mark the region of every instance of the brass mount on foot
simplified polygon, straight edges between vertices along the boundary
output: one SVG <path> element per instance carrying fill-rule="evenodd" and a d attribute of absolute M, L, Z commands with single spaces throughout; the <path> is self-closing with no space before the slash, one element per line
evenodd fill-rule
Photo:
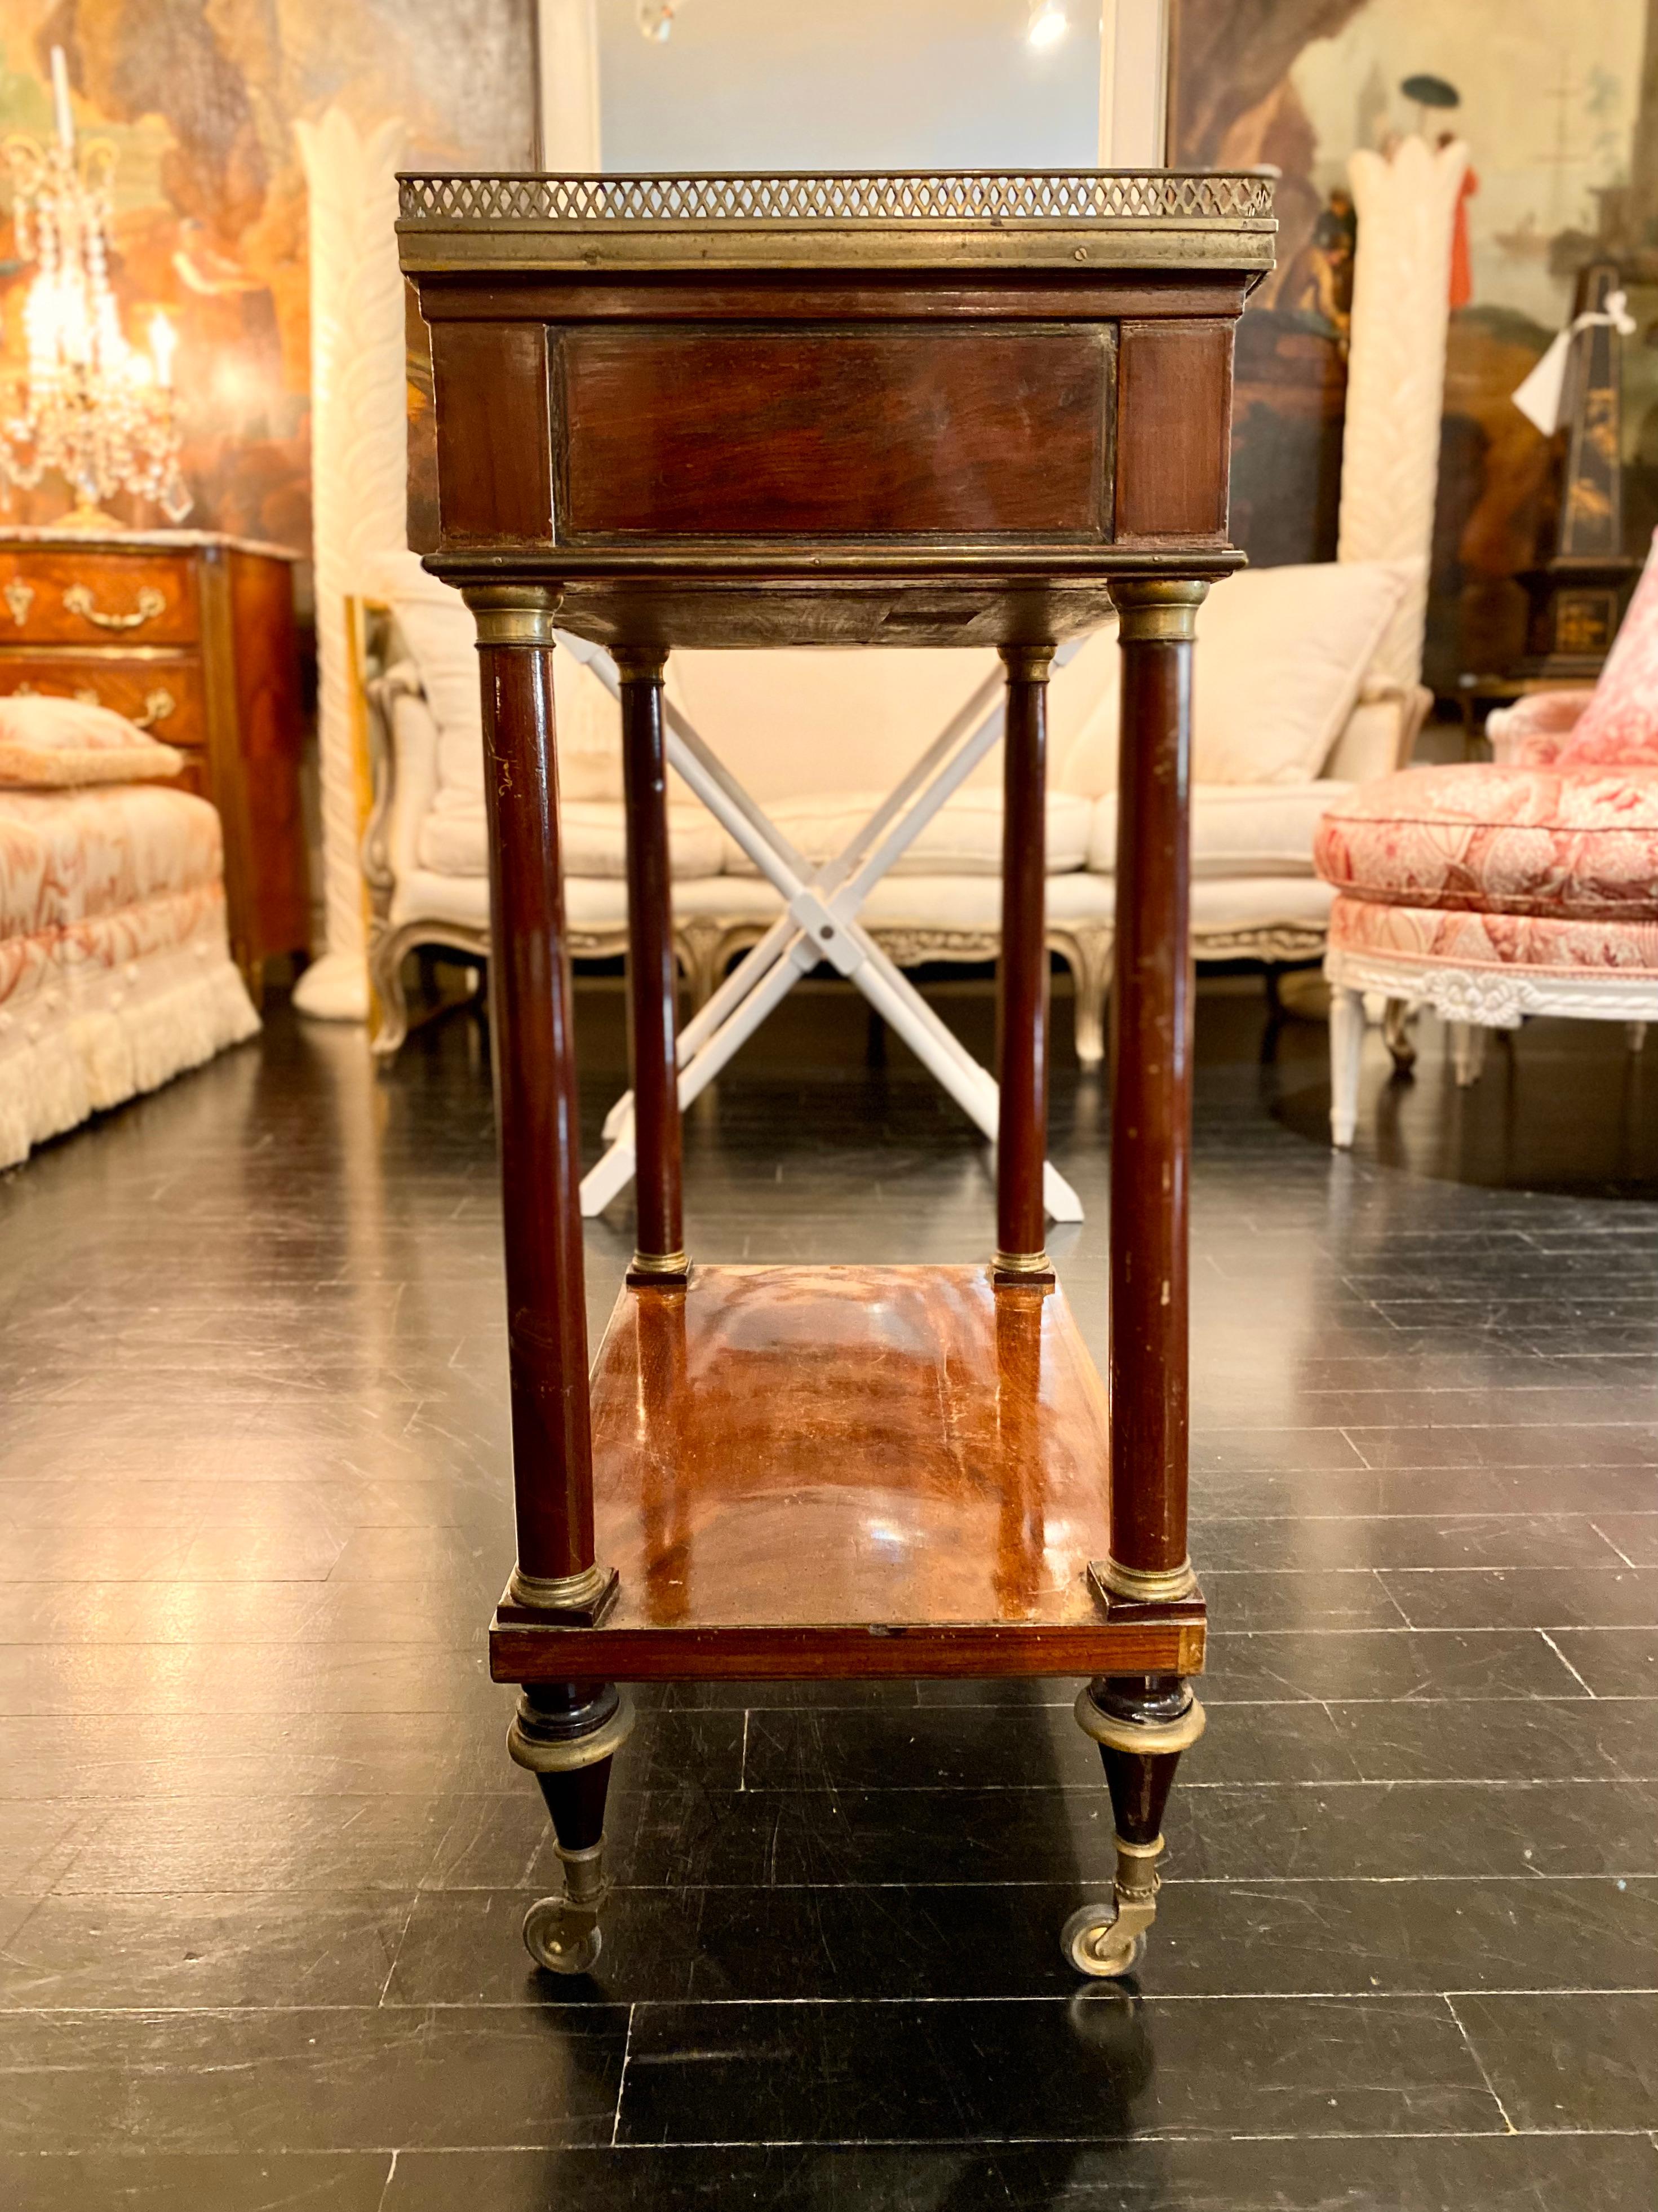
<path fill-rule="evenodd" d="M 590 1972 L 603 1949 L 599 1917 L 610 1886 L 604 1873 L 604 1845 L 602 1842 L 582 1850 L 568 1850 L 556 1843 L 555 1849 L 565 1871 L 564 1894 L 541 1899 L 529 1907 L 523 1923 L 523 1941 L 537 1966 L 564 1976 Z"/>
<path fill-rule="evenodd" d="M 1076 1700 L 1075 1715 L 1080 1728 L 1106 1752 L 1128 1754 L 1137 1760 L 1169 1762 L 1155 1793 L 1129 1811 L 1118 1795 L 1121 1775 L 1108 1771 L 1119 1821 L 1159 1820 L 1175 1757 L 1199 1740 L 1206 1723 L 1204 1709 L 1180 1680 L 1171 1677 L 1163 1684 L 1147 1680 L 1121 1699 L 1110 1698 L 1110 1683 L 1084 1685 Z M 1164 1838 L 1160 1831 L 1149 1841 L 1133 1840 L 1115 1832 L 1115 1865 L 1113 1897 L 1108 1904 L 1082 1905 L 1066 1922 L 1060 1938 L 1064 1954 L 1075 1970 L 1091 1978 L 1116 1978 L 1132 1972 L 1144 1953 L 1147 1934 L 1156 1917 Z M 1107 1692 L 1108 1705 L 1098 1702 L 1096 1690 Z"/>
<path fill-rule="evenodd" d="M 608 1685 L 590 1702 L 562 1711 L 536 1702 L 526 1690 L 508 1729 L 507 1746 L 511 1759 L 544 1782 L 547 1777 L 570 1774 L 613 1757 L 631 1734 L 637 1716 L 625 1688 Z M 568 1848 L 556 1838 L 555 1850 L 565 1872 L 563 1893 L 539 1899 L 529 1907 L 523 1925 L 523 1941 L 537 1966 L 564 1976 L 590 1972 L 602 1951 L 601 1911 L 610 1889 L 604 1870 L 604 1838 L 595 1843 L 582 1848 Z"/>
<path fill-rule="evenodd" d="M 1062 1948 L 1075 1970 L 1094 1978 L 1114 1978 L 1130 1972 L 1145 1952 L 1146 1934 L 1155 1919 L 1160 1880 L 1156 1868 L 1166 1845 L 1161 1833 L 1150 1844 L 1135 1844 L 1115 1835 L 1116 1866 L 1112 1907 L 1089 1904 L 1078 1909 L 1066 1923 L 1061 1937 Z"/>
<path fill-rule="evenodd" d="M 577 1716 L 584 1724 L 580 1729 L 562 1724 L 566 1717 L 534 1704 L 526 1691 L 508 1729 L 507 1749 L 514 1763 L 537 1775 L 573 1771 L 613 1756 L 631 1735 L 637 1716 L 627 1690 L 611 1685 L 604 1694 L 598 1712 L 585 1710 Z"/>

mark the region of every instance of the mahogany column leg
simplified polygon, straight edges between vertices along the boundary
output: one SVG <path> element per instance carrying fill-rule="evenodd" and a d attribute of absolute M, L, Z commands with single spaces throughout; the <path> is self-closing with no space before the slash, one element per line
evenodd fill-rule
<path fill-rule="evenodd" d="M 512 1428 L 518 1559 L 504 1604 L 537 1619 L 592 1626 L 615 1595 L 616 1574 L 596 1562 L 580 1177 L 580 1133 L 572 1028 L 572 999 L 557 817 L 552 627 L 557 594 L 539 586 L 498 585 L 466 592 L 478 628 L 491 876 L 493 1055 L 503 1203 Z"/>
<path fill-rule="evenodd" d="M 1187 1224 L 1190 1121 L 1189 793 L 1192 642 L 1197 608 L 1207 588 L 1199 581 L 1130 580 L 1112 587 L 1120 612 L 1122 694 L 1111 1080 L 1109 1380 L 1111 1401 L 1111 1541 L 1102 1578 L 1108 1593 L 1133 1602 L 1169 1602 L 1189 1595 L 1196 1586 L 1187 1550 L 1188 1389 Z"/>
<path fill-rule="evenodd" d="M 526 1686 L 509 1733 L 508 1748 L 514 1760 L 535 1774 L 554 1826 L 556 1850 L 564 1869 L 563 1894 L 540 1899 L 530 1907 L 522 1927 L 525 1946 L 540 1966 L 561 1974 L 583 1974 L 595 1964 L 603 1942 L 598 1918 L 609 1888 L 603 1869 L 604 1810 L 614 1755 L 630 1734 L 635 1717 L 627 1694 L 613 1685 L 556 1683 Z"/>
<path fill-rule="evenodd" d="M 1110 1309 L 1111 1480 L 1109 1556 L 1090 1571 L 1108 1607 L 1183 1611 L 1200 1633 L 1202 1604 L 1187 1550 L 1188 1411 L 1187 1206 L 1190 1130 L 1189 795 L 1192 637 L 1205 585 L 1191 580 L 1137 580 L 1114 586 L 1123 663 L 1114 981 L 1111 1000 Z M 1062 1941 L 1072 1965 L 1088 1975 L 1120 1976 L 1136 1964 L 1156 1914 L 1162 1817 L 1181 1753 L 1203 1733 L 1204 1712 L 1182 1675 L 1097 1678 L 1078 1698 L 1077 1721 L 1100 1746 L 1114 1807 L 1117 1864 L 1111 1908 L 1085 1906 L 1068 1922 Z"/>
<path fill-rule="evenodd" d="M 612 654 L 620 675 L 629 929 L 629 1006 L 635 1139 L 636 1246 L 629 1279 L 683 1279 L 688 1270 L 683 1230 L 682 1153 L 676 1049 L 677 968 L 672 933 L 667 814 L 667 772 L 660 708 L 665 653 L 661 648 L 617 647 Z"/>
<path fill-rule="evenodd" d="M 999 1098 L 997 1163 L 997 1243 L 993 1274 L 1001 1280 L 1051 1279 L 1052 1267 L 1045 1249 L 1043 1177 L 1047 1142 L 1049 983 L 1045 920 L 1046 702 L 1052 645 L 1002 647 L 1006 671 L 1001 940 L 999 968 Z"/>

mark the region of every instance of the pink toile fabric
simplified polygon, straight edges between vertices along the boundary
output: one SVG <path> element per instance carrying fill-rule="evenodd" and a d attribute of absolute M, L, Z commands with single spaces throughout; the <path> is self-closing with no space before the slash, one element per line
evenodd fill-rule
<path fill-rule="evenodd" d="M 1658 534 L 1655 531 L 1652 550 L 1591 698 L 1558 757 L 1561 766 L 1643 763 L 1658 766 Z"/>
<path fill-rule="evenodd" d="M 1658 916 L 1658 766 L 1576 770 L 1479 763 L 1418 767 L 1358 787 L 1324 813 L 1315 836 L 1316 872 L 1339 891 L 1385 904 L 1523 915 L 1640 920 Z"/>
<path fill-rule="evenodd" d="M 211 805 L 188 794 L 155 787 L 107 785 L 72 790 L 0 790 L 0 1167 L 24 1158 L 33 1145 L 167 1079 L 258 1030 L 258 1021 L 228 951 L 219 818 Z"/>
<path fill-rule="evenodd" d="M 1331 912 L 1328 942 L 1332 950 L 1473 968 L 1552 971 L 1603 971 L 1658 980 L 1658 921 L 1478 913 L 1379 902 L 1370 897 L 1338 896 Z"/>
<path fill-rule="evenodd" d="M 1588 689 L 1560 690 L 1527 694 L 1509 708 L 1496 710 L 1487 719 L 1485 732 L 1497 763 L 1507 766 L 1545 766 L 1557 763 L 1558 754 L 1594 695 Z"/>
<path fill-rule="evenodd" d="M 222 840 L 219 814 L 206 800 L 157 786 L 137 785 L 58 792 L 0 790 L 0 852 L 8 927 L 60 927 L 153 896 L 218 883 L 222 874 Z"/>

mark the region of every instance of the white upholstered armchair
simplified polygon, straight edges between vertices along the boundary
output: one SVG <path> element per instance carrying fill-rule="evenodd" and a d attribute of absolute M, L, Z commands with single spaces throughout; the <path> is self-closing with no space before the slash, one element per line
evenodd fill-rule
<path fill-rule="evenodd" d="M 1216 588 L 1199 617 L 1195 682 L 1193 928 L 1199 959 L 1309 960 L 1321 952 L 1331 894 L 1312 872 L 1312 836 L 1320 815 L 1351 783 L 1391 771 L 1406 755 L 1428 695 L 1382 678 L 1375 660 L 1412 576 L 1404 562 L 1352 562 L 1247 571 Z M 371 898 L 370 971 L 380 1011 L 374 1048 L 392 1055 L 407 1032 L 404 959 L 421 945 L 484 957 L 489 934 L 480 715 L 471 619 L 457 596 L 424 575 L 411 556 L 382 578 L 378 670 L 367 686 L 378 729 L 379 772 L 364 852 Z M 813 651 L 677 654 L 669 664 L 669 693 L 809 860 L 827 856 L 995 665 L 987 652 Z M 1108 627 L 1054 677 L 1050 697 L 1048 929 L 1074 984 L 1076 1050 L 1084 1066 L 1101 1061 L 1113 938 L 1117 687 L 1115 636 Z M 1000 754 L 993 752 L 872 893 L 863 919 L 899 965 L 993 958 L 999 938 Z M 574 957 L 612 957 L 626 949 L 626 908 L 617 713 L 598 681 L 571 653 L 558 653 L 556 679 L 568 905 Z M 694 998 L 706 998 L 732 958 L 772 925 L 781 902 L 726 834 L 682 787 L 670 813 L 677 943 Z"/>

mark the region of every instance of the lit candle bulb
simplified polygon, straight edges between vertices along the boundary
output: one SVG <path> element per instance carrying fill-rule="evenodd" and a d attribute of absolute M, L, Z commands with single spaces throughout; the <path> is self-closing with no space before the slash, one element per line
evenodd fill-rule
<path fill-rule="evenodd" d="M 155 365 L 156 381 L 163 390 L 171 389 L 173 382 L 173 364 L 178 342 L 176 332 L 164 313 L 158 310 L 153 318 L 150 328 L 150 351 Z"/>
<path fill-rule="evenodd" d="M 56 128 L 59 144 L 66 151 L 73 149 L 74 134 L 65 53 L 62 46 L 55 46 L 51 49 L 51 69 Z"/>

